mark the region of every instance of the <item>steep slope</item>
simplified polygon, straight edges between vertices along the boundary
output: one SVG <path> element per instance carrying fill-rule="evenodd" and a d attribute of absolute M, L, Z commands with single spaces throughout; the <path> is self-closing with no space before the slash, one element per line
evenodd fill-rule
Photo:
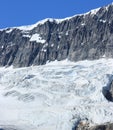
<path fill-rule="evenodd" d="M 40 65 L 44 64 L 48 61 L 50 61 L 68 59 L 72 61 L 77 61 L 87 59 L 93 60 L 94 59 L 98 59 L 102 57 L 113 57 L 113 50 L 112 52 L 113 46 L 113 6 L 111 3 L 111 5 L 93 10 L 85 14 L 78 15 L 68 18 L 59 20 L 57 19 L 46 19 L 35 24 L 30 26 L 16 27 L 12 28 L 8 28 L 0 30 L 0 65 L 3 66 L 9 65 L 13 65 L 16 67 L 20 67 L 34 65 Z"/>

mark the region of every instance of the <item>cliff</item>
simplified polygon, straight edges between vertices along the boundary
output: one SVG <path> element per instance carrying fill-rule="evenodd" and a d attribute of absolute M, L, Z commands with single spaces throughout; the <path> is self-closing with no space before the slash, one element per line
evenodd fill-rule
<path fill-rule="evenodd" d="M 30 26 L 8 28 L 0 30 L 0 66 L 6 66 L 12 65 L 16 67 L 21 67 L 33 65 L 40 65 L 44 64 L 49 61 L 51 61 L 58 60 L 58 61 L 66 59 L 73 61 L 85 60 L 86 59 L 92 60 L 97 59 L 104 57 L 108 57 L 109 58 L 113 57 L 113 50 L 112 52 L 113 46 L 113 6 L 111 3 L 111 5 L 93 10 L 85 14 L 78 15 L 68 18 L 59 20 L 57 19 L 46 19 L 35 24 Z"/>

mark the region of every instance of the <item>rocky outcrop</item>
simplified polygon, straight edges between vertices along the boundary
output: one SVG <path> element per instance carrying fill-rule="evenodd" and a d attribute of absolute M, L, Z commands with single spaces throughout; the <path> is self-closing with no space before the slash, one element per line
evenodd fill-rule
<path fill-rule="evenodd" d="M 94 126 L 90 127 L 88 123 L 85 123 L 81 121 L 75 129 L 76 130 L 113 130 L 113 123 L 108 123 Z"/>
<path fill-rule="evenodd" d="M 18 129 L 8 128 L 0 128 L 0 130 L 16 130 Z"/>
<path fill-rule="evenodd" d="M 44 21 L 28 27 L 7 28 L 7 29 L 0 30 L 0 66 L 12 65 L 16 67 L 20 67 L 34 65 L 40 65 L 44 64 L 48 61 L 61 60 L 68 59 L 72 61 L 75 61 L 89 59 L 89 60 L 98 59 L 104 56 L 105 57 L 113 57 L 113 5 L 109 5 L 96 10 L 90 11 L 91 12 L 85 14 L 72 17 L 68 19 L 60 20 L 51 19 L 47 19 Z"/>
<path fill-rule="evenodd" d="M 0 126 L 0 130 L 20 130 L 17 128 L 14 127 L 16 126 L 11 126 L 3 125 L 5 126 Z"/>
<path fill-rule="evenodd" d="M 113 130 L 113 123 L 109 124 L 111 123 L 106 123 L 108 124 L 99 125 L 91 128 L 90 130 Z"/>
<path fill-rule="evenodd" d="M 113 80 L 110 85 L 110 92 L 109 90 L 111 97 L 112 102 L 113 100 Z"/>
<path fill-rule="evenodd" d="M 103 88 L 103 95 L 105 96 L 108 101 L 113 101 L 113 82 L 112 80 L 110 84 L 108 84 L 108 86 Z"/>

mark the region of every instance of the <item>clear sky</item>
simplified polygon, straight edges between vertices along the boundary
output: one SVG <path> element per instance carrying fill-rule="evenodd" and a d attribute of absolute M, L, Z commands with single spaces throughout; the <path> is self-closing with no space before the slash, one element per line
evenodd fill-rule
<path fill-rule="evenodd" d="M 76 14 L 84 13 L 92 9 L 103 6 L 109 4 L 113 2 L 113 0 L 0 0 L 0 28 L 11 27 L 13 26 L 28 25 L 36 23 L 36 22 L 45 18 L 63 18 L 75 15 Z"/>

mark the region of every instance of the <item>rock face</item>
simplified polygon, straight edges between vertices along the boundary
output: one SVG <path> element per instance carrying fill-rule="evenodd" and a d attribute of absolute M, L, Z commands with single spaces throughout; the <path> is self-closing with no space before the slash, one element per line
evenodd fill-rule
<path fill-rule="evenodd" d="M 26 27 L 9 28 L 1 30 L 0 31 L 0 66 L 13 65 L 16 67 L 20 67 L 34 65 L 40 65 L 44 64 L 48 61 L 61 60 L 68 59 L 72 61 L 75 61 L 89 59 L 89 60 L 98 59 L 104 56 L 107 57 L 113 57 L 113 14 L 113 5 L 108 5 L 108 6 L 93 10 L 85 14 L 76 16 L 62 20 L 48 19 L 45 20 L 34 25 Z"/>
<path fill-rule="evenodd" d="M 89 127 L 88 123 L 84 124 L 83 122 L 83 125 L 81 121 L 75 129 L 76 130 L 113 130 L 113 123 L 108 123 L 100 125 L 92 126 L 94 127 Z"/>
<path fill-rule="evenodd" d="M 112 101 L 113 101 L 113 80 L 110 85 L 110 93 Z"/>
<path fill-rule="evenodd" d="M 88 130 L 113 130 L 113 123 L 109 124 L 110 123 L 106 124 L 100 125 L 94 127 Z"/>
<path fill-rule="evenodd" d="M 104 87 L 103 90 L 103 94 L 106 98 L 108 101 L 112 101 L 113 103 L 113 79 L 109 85 L 106 86 L 108 87 Z"/>

